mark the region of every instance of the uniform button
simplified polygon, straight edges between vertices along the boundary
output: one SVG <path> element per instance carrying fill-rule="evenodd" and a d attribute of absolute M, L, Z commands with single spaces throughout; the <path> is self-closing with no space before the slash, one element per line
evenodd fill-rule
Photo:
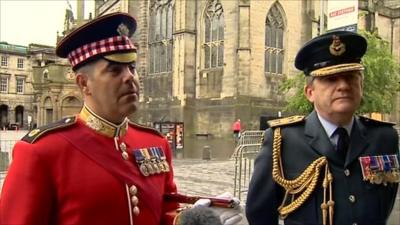
<path fill-rule="evenodd" d="M 132 195 L 136 195 L 137 193 L 137 187 L 134 185 L 132 185 L 129 189 L 129 193 Z"/>
<path fill-rule="evenodd" d="M 348 176 L 350 175 L 350 171 L 347 169 L 345 170 L 344 171 L 345 175 Z"/>
<path fill-rule="evenodd" d="M 349 201 L 352 203 L 355 203 L 356 200 L 354 195 L 350 195 L 349 197 Z"/>
<path fill-rule="evenodd" d="M 356 223 L 352 223 L 352 225 L 359 225 Z"/>
<path fill-rule="evenodd" d="M 131 202 L 135 207 L 137 205 L 139 200 L 138 199 L 136 196 L 132 196 L 131 198 Z"/>
<path fill-rule="evenodd" d="M 135 216 L 139 215 L 140 211 L 138 207 L 136 206 L 135 206 L 132 211 Z"/>

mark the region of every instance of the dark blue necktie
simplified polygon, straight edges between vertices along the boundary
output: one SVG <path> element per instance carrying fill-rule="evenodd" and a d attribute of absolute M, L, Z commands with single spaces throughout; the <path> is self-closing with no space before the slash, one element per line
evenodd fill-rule
<path fill-rule="evenodd" d="M 349 146 L 349 136 L 345 128 L 341 127 L 338 127 L 335 131 L 336 134 L 338 134 L 337 149 L 338 154 L 344 159 L 346 158 L 346 154 Z"/>

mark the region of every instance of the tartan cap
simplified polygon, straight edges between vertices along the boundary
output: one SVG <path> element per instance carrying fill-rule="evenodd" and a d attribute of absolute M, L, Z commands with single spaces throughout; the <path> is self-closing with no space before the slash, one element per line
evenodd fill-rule
<path fill-rule="evenodd" d="M 102 57 L 110 61 L 122 63 L 129 63 L 136 60 L 136 48 L 130 39 L 136 29 L 136 21 L 133 17 L 126 13 L 116 12 L 99 17 L 77 28 L 65 37 L 57 44 L 56 51 L 56 55 L 62 58 L 68 58 L 74 70 L 88 62 L 98 57 Z"/>
<path fill-rule="evenodd" d="M 357 33 L 346 31 L 336 31 L 332 32 L 326 33 L 311 40 L 302 47 L 295 58 L 295 64 L 296 68 L 303 71 L 306 76 L 312 76 L 316 77 L 321 76 L 325 76 L 350 71 L 360 71 L 365 70 L 360 60 L 365 53 L 367 48 L 367 43 L 366 39 Z"/>

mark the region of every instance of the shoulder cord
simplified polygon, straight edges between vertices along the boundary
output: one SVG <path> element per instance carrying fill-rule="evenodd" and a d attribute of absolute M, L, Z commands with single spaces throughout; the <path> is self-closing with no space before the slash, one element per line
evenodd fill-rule
<path fill-rule="evenodd" d="M 332 184 L 333 178 L 328 166 L 328 162 L 325 156 L 323 156 L 315 160 L 305 169 L 301 175 L 293 180 L 288 180 L 284 177 L 281 153 L 281 143 L 282 139 L 280 129 L 279 127 L 274 129 L 273 146 L 273 155 L 272 153 L 273 163 L 272 176 L 275 182 L 281 186 L 286 190 L 284 198 L 278 209 L 280 215 L 282 219 L 286 218 L 291 213 L 300 207 L 309 197 L 316 187 L 322 166 L 325 166 L 325 172 L 322 186 L 324 190 L 323 197 L 323 201 L 321 205 L 323 220 L 323 225 L 327 224 L 328 209 L 329 211 L 329 224 L 333 225 L 334 204 L 332 190 Z M 289 193 L 291 196 L 291 202 L 285 206 Z M 327 201 L 327 191 L 329 191 L 329 201 Z M 300 195 L 295 198 L 298 193 Z"/>

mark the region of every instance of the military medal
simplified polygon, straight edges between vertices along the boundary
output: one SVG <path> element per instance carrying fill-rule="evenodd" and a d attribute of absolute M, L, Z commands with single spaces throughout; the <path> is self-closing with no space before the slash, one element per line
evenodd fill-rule
<path fill-rule="evenodd" d="M 378 156 L 369 156 L 359 157 L 361 167 L 364 180 L 369 182 L 373 184 L 381 184 L 386 185 L 389 183 L 400 183 L 400 169 L 398 160 L 397 155 L 380 155 Z"/>
<path fill-rule="evenodd" d="M 368 157 L 360 157 L 359 159 L 361 166 L 363 176 L 363 180 L 365 181 L 369 180 L 369 179 L 371 175 L 369 167 L 370 167 L 370 158 Z"/>
<path fill-rule="evenodd" d="M 155 147 L 154 150 L 157 157 L 157 163 L 160 168 L 162 172 L 167 172 L 166 168 L 162 161 L 161 156 L 161 152 L 160 154 L 161 149 L 157 147 Z"/>
<path fill-rule="evenodd" d="M 141 149 L 135 149 L 137 150 L 133 150 L 132 154 L 133 154 L 138 165 L 139 169 L 143 176 L 149 176 L 149 172 L 147 168 L 144 164 L 145 158 L 143 154 L 142 153 Z"/>
<path fill-rule="evenodd" d="M 147 166 L 145 165 L 147 164 L 142 163 L 139 167 L 139 168 L 141 172 L 144 176 L 149 176 L 150 174 L 150 172 Z"/>
<path fill-rule="evenodd" d="M 397 155 L 390 155 L 391 162 L 393 162 L 392 172 L 394 181 L 392 182 L 395 182 L 400 183 L 400 168 Z"/>
<path fill-rule="evenodd" d="M 141 151 L 144 156 L 144 163 L 143 163 L 144 165 L 147 169 L 151 176 L 152 175 L 155 173 L 155 170 L 152 164 L 150 155 L 147 148 L 142 148 Z"/>
<path fill-rule="evenodd" d="M 154 152 L 154 147 L 150 147 L 148 150 L 150 157 L 150 161 L 152 166 L 157 174 L 159 174 L 161 172 L 161 168 L 159 166 L 157 161 L 157 157 L 155 151 Z"/>
<path fill-rule="evenodd" d="M 382 171 L 381 173 L 382 169 L 381 171 L 382 166 L 381 166 L 379 158 L 376 156 L 371 156 L 371 159 L 370 168 L 372 172 L 371 181 L 376 184 L 380 184 L 383 182 Z"/>
<path fill-rule="evenodd" d="M 163 150 L 160 148 L 158 148 L 160 155 L 161 161 L 163 164 L 165 168 L 165 171 L 168 172 L 170 171 L 169 165 L 167 161 L 166 162 L 166 157 Z"/>

